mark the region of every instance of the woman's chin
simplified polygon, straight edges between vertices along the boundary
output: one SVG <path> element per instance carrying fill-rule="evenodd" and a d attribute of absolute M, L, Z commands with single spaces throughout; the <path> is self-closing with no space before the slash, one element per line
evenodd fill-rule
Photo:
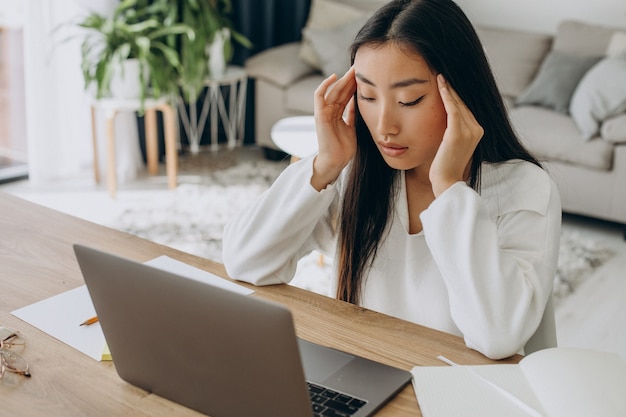
<path fill-rule="evenodd" d="M 414 164 L 407 160 L 402 158 L 392 157 L 382 154 L 382 156 L 387 165 L 392 168 L 398 170 L 409 170 L 415 168 L 415 164 Z"/>

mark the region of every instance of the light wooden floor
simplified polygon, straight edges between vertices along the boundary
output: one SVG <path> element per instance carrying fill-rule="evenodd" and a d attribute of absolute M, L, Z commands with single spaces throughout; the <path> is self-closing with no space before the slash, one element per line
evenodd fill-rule
<path fill-rule="evenodd" d="M 593 237 L 613 250 L 616 254 L 602 265 L 570 296 L 556 309 L 557 328 L 559 345 L 590 348 L 617 352 L 626 360 L 626 243 L 622 230 L 613 224 L 565 215 L 563 227 L 577 230 L 582 234 Z"/>
<path fill-rule="evenodd" d="M 623 237 L 623 229 L 614 224 L 586 218 L 564 215 L 563 228 L 576 231 L 582 235 L 591 237 L 614 251 L 615 255 L 593 273 L 576 291 L 556 308 L 558 339 L 561 346 L 583 347 L 616 352 L 626 358 L 626 242 Z M 242 150 L 227 154 L 210 156 L 208 160 L 217 165 L 229 166 L 243 160 L 249 160 L 262 157 L 260 151 L 255 148 L 247 147 Z M 55 183 L 54 187 L 60 192 L 70 190 L 101 191 L 104 201 L 108 198 L 104 185 L 94 186 L 88 174 L 82 179 L 75 182 Z M 165 173 L 162 165 L 160 177 L 149 177 L 143 173 L 138 179 L 122 186 L 129 189 L 163 188 L 165 183 Z M 205 159 L 204 163 L 190 163 L 182 158 L 180 179 L 189 180 L 195 174 L 196 180 L 210 170 Z M 20 189 L 33 191 L 33 186 L 26 181 L 0 185 L 0 190 L 19 192 Z M 104 210 L 110 206 L 95 201 L 90 207 L 91 212 L 87 218 L 93 221 L 98 217 L 93 211 L 99 207 Z M 48 184 L 42 191 L 53 193 Z"/>

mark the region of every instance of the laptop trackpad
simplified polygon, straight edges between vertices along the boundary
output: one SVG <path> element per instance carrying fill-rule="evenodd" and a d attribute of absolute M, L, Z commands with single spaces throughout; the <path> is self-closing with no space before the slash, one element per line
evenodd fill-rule
<path fill-rule="evenodd" d="M 319 345 L 300 339 L 298 339 L 299 348 L 301 356 L 306 379 L 311 381 L 320 382 L 325 380 L 355 358 L 352 355 Z"/>

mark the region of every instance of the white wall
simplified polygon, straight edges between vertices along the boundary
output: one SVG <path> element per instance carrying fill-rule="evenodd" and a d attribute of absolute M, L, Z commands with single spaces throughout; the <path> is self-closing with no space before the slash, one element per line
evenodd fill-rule
<path fill-rule="evenodd" d="M 474 24 L 486 25 L 509 28 L 524 29 L 534 32 L 549 33 L 555 33 L 559 22 L 565 19 L 571 19 L 594 23 L 626 28 L 626 1 L 622 0 L 496 0 L 457 0 L 457 4 L 462 8 Z"/>
<path fill-rule="evenodd" d="M 81 68 L 80 44 L 84 31 L 72 23 L 81 19 L 91 11 L 107 14 L 112 12 L 119 0 L 26 0 L 23 18 L 26 115 L 26 132 L 28 147 L 29 178 L 32 183 L 45 183 L 84 174 L 87 168 L 91 168 L 93 160 L 90 111 L 91 95 L 85 91 Z M 140 159 L 135 115 L 125 112 L 116 119 L 115 127 L 117 147 L 118 180 L 122 182 L 135 175 Z M 99 140 L 100 156 L 100 167 L 105 167 L 104 140 Z M 98 138 L 104 138 L 104 123 L 97 123 Z"/>
<path fill-rule="evenodd" d="M 0 26 L 4 27 L 15 28 L 20 28 L 22 27 L 24 12 L 24 5 L 22 1 L 8 0 L 0 0 Z"/>

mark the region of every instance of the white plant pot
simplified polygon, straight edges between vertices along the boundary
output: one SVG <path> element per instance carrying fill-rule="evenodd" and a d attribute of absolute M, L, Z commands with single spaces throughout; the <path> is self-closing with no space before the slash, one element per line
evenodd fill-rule
<path fill-rule="evenodd" d="M 129 59 L 124 61 L 123 60 L 121 67 L 115 68 L 111 79 L 110 90 L 112 98 L 125 99 L 140 99 L 140 78 L 139 61 L 136 59 Z M 149 75 L 148 68 L 144 68 L 144 80 L 148 80 Z"/>
<path fill-rule="evenodd" d="M 218 78 L 222 76 L 226 73 L 227 64 L 225 60 L 224 51 L 225 42 L 230 42 L 230 30 L 226 28 L 223 28 L 215 34 L 213 41 L 208 47 L 209 56 L 209 60 L 208 64 L 209 68 L 209 76 L 212 78 Z"/>

